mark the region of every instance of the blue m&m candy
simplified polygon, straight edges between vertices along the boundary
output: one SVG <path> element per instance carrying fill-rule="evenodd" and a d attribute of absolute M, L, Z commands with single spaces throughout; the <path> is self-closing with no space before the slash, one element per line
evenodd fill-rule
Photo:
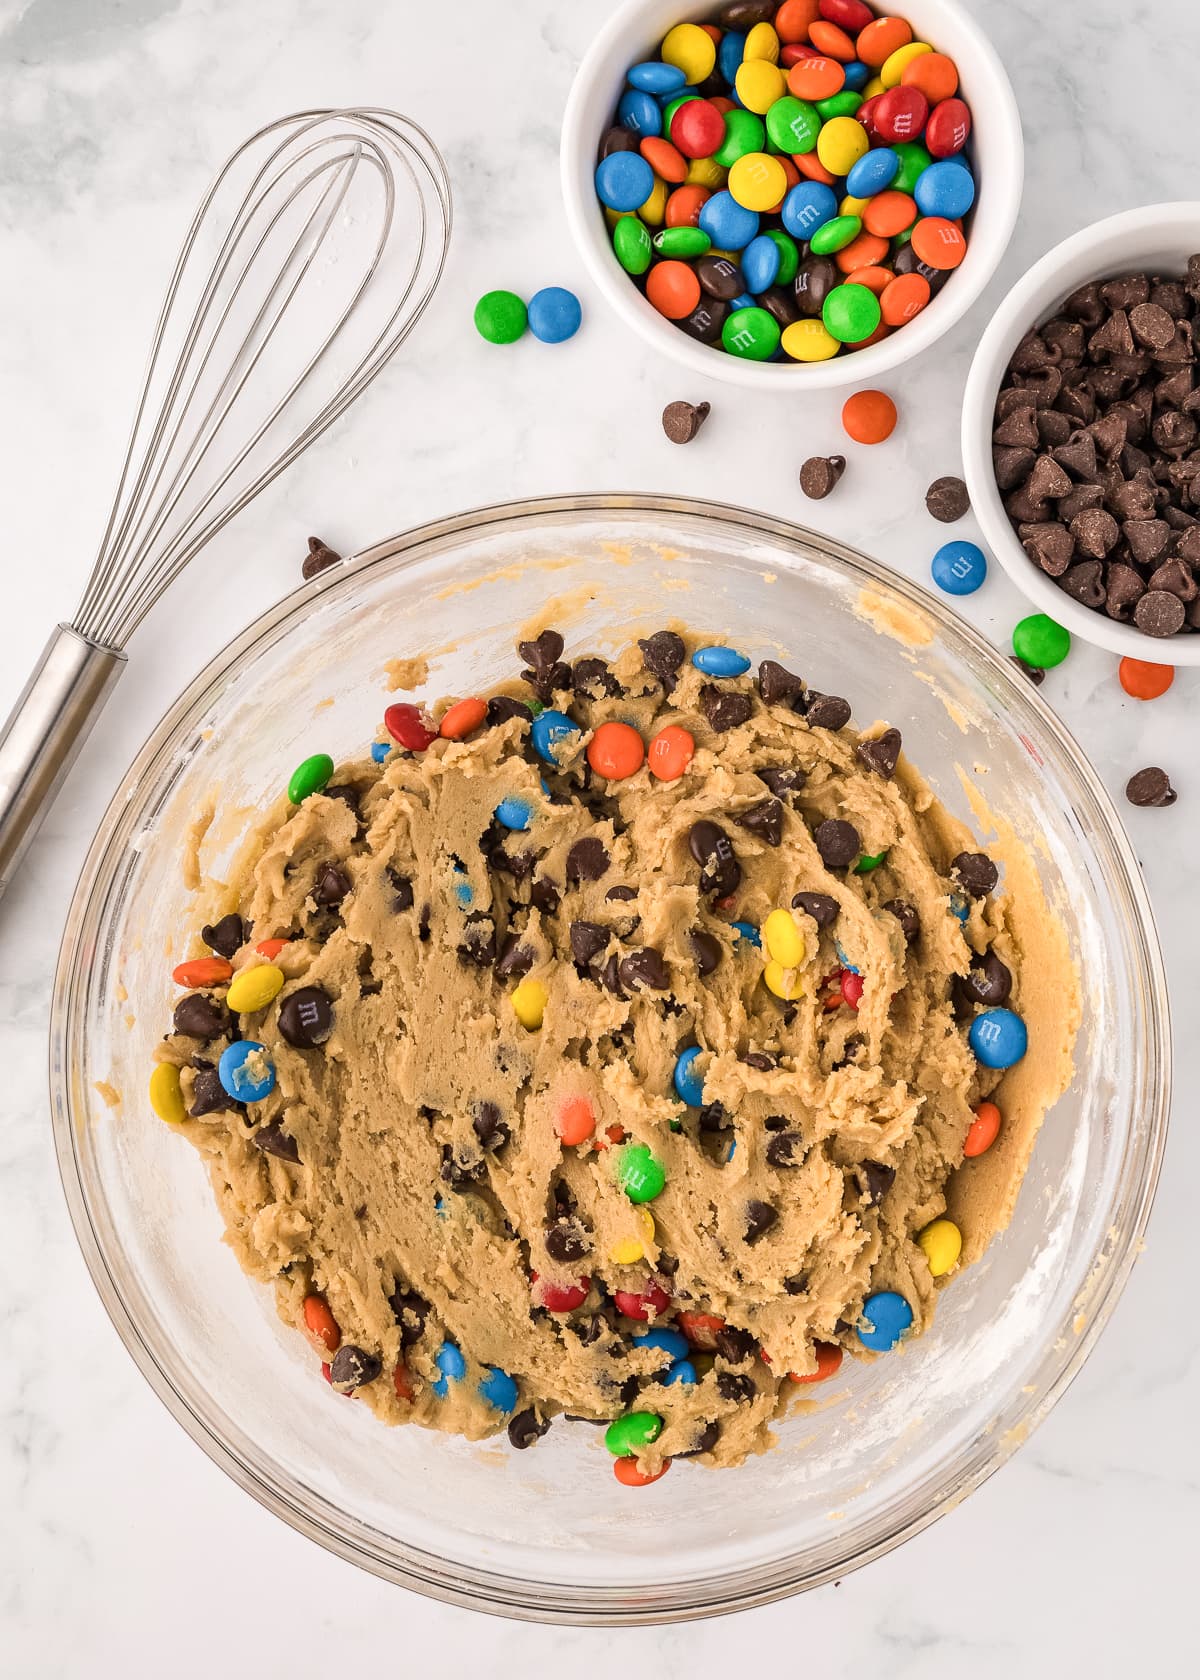
<path fill-rule="evenodd" d="M 975 184 L 970 172 L 947 160 L 933 163 L 921 172 L 913 189 L 913 197 L 922 216 L 936 216 L 952 220 L 962 217 L 970 210 L 975 198 Z"/>
<path fill-rule="evenodd" d="M 740 251 L 754 239 L 759 230 L 759 215 L 739 204 L 726 189 L 713 194 L 703 205 L 699 213 L 698 226 L 710 237 L 717 248 L 724 251 Z"/>
<path fill-rule="evenodd" d="M 694 1062 L 704 1052 L 696 1046 L 684 1050 L 677 1058 L 673 1076 L 673 1081 L 676 1092 L 683 1102 L 692 1107 L 703 1107 L 704 1095 L 703 1078 L 694 1070 Z"/>
<path fill-rule="evenodd" d="M 229 1045 L 221 1054 L 218 1064 L 219 1081 L 225 1093 L 238 1102 L 257 1102 L 267 1097 L 276 1085 L 276 1073 L 263 1044 L 254 1041 L 244 1040 Z"/>
<path fill-rule="evenodd" d="M 664 1386 L 673 1386 L 677 1384 L 695 1385 L 698 1380 L 695 1368 L 691 1361 L 687 1359 L 681 1359 L 672 1364 L 661 1379 Z"/>
<path fill-rule="evenodd" d="M 392 744 L 388 742 L 381 742 L 377 741 L 372 743 L 370 751 L 372 760 L 377 764 L 382 764 L 389 756 L 392 750 Z"/>
<path fill-rule="evenodd" d="M 681 68 L 659 61 L 647 61 L 632 66 L 627 73 L 626 79 L 632 87 L 649 94 L 671 96 L 682 91 L 686 84 L 686 74 Z"/>
<path fill-rule="evenodd" d="M 636 1347 L 657 1349 L 668 1353 L 673 1361 L 686 1358 L 689 1351 L 689 1344 L 686 1337 L 680 1332 L 664 1326 L 654 1328 L 633 1336 L 633 1342 Z"/>
<path fill-rule="evenodd" d="M 658 102 L 650 93 L 631 88 L 622 95 L 617 108 L 617 123 L 640 137 L 652 137 L 660 135 L 662 130 L 662 112 Z"/>
<path fill-rule="evenodd" d="M 904 1297 L 893 1291 L 883 1291 L 870 1296 L 864 1301 L 862 1317 L 859 1322 L 857 1333 L 862 1344 L 871 1350 L 885 1352 L 893 1348 L 913 1324 L 912 1308 Z"/>
<path fill-rule="evenodd" d="M 813 233 L 838 213 L 838 201 L 833 189 L 821 182 L 803 181 L 789 190 L 782 205 L 781 216 L 785 230 L 796 239 L 809 239 Z"/>
<path fill-rule="evenodd" d="M 862 90 L 871 76 L 871 70 L 863 61 L 853 60 L 843 65 L 844 77 L 844 87 L 851 91 L 857 92 Z"/>
<path fill-rule="evenodd" d="M 747 943 L 756 949 L 761 949 L 761 936 L 758 928 L 752 924 L 742 921 L 737 921 L 732 924 L 738 935 L 737 947 Z"/>
<path fill-rule="evenodd" d="M 946 593 L 959 596 L 972 594 L 981 587 L 987 575 L 987 560 L 981 548 L 972 542 L 959 539 L 945 543 L 936 551 L 931 564 L 931 572 L 935 584 Z"/>
<path fill-rule="evenodd" d="M 970 912 L 970 902 L 963 893 L 955 891 L 950 894 L 948 904 L 949 911 L 961 924 L 965 925 L 969 918 Z"/>
<path fill-rule="evenodd" d="M 596 170 L 595 181 L 597 195 L 608 208 L 621 212 L 634 211 L 647 201 L 654 188 L 654 173 L 646 159 L 636 152 L 614 152 L 600 162 Z"/>
<path fill-rule="evenodd" d="M 743 674 L 749 670 L 751 662 L 749 658 L 724 645 L 710 645 L 698 649 L 692 656 L 692 665 L 706 675 L 717 677 L 734 677 Z"/>
<path fill-rule="evenodd" d="M 524 831 L 529 828 L 532 818 L 532 809 L 528 801 L 516 796 L 509 796 L 500 802 L 495 809 L 494 814 L 495 820 L 503 827 L 511 831 Z"/>
<path fill-rule="evenodd" d="M 746 34 L 731 30 L 725 32 L 719 45 L 717 62 L 719 73 L 731 87 L 735 81 L 737 71 L 743 61 L 746 38 Z"/>
<path fill-rule="evenodd" d="M 1003 1007 L 983 1011 L 972 1021 L 968 1036 L 970 1046 L 978 1061 L 990 1069 L 1007 1069 L 1022 1059 L 1027 1050 L 1027 1029 L 1022 1019 L 1012 1011 Z"/>
<path fill-rule="evenodd" d="M 466 1362 L 459 1348 L 452 1342 L 446 1341 L 441 1346 L 435 1356 L 435 1365 L 441 1374 L 432 1384 L 433 1392 L 443 1399 L 448 1392 L 448 1383 L 462 1381 L 466 1374 Z"/>
<path fill-rule="evenodd" d="M 780 249 L 767 234 L 760 234 L 747 245 L 742 254 L 741 261 L 742 271 L 749 293 L 760 294 L 774 285 L 779 272 L 781 257 Z M 752 296 L 749 301 L 751 305 L 755 302 Z M 735 299 L 734 307 L 740 306 Z"/>
<path fill-rule="evenodd" d="M 873 196 L 889 187 L 900 169 L 900 157 L 888 147 L 875 147 L 864 154 L 851 168 L 846 178 L 846 191 L 852 196 L 862 198 Z"/>
<path fill-rule="evenodd" d="M 508 1414 L 515 1410 L 518 1399 L 518 1385 L 511 1375 L 499 1368 L 493 1367 L 488 1369 L 478 1385 L 478 1393 L 488 1404 L 501 1413 Z"/>
<path fill-rule="evenodd" d="M 553 709 L 547 709 L 538 714 L 531 725 L 531 740 L 538 757 L 557 768 L 558 762 L 554 750 L 562 743 L 580 733 L 579 726 L 565 714 Z"/>
<path fill-rule="evenodd" d="M 538 291 L 529 301 L 527 315 L 529 329 L 540 342 L 551 344 L 565 342 L 578 331 L 582 317 L 581 305 L 574 293 L 562 287 L 548 287 Z"/>

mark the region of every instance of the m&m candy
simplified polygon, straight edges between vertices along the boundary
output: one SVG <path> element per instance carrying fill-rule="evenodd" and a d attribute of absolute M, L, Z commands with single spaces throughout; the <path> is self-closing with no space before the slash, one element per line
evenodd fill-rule
<path fill-rule="evenodd" d="M 1010 1009 L 996 1008 L 983 1011 L 974 1018 L 969 1029 L 968 1042 L 977 1059 L 985 1066 L 992 1069 L 1007 1069 L 1022 1059 L 1027 1050 L 1027 1031 L 1024 1021 Z"/>
<path fill-rule="evenodd" d="M 869 1295 L 863 1304 L 862 1316 L 857 1327 L 857 1333 L 862 1345 L 874 1351 L 885 1352 L 893 1349 L 911 1327 L 913 1320 L 913 1311 L 907 1300 L 896 1291 L 884 1291 Z"/>
<path fill-rule="evenodd" d="M 973 542 L 957 539 L 942 545 L 933 556 L 931 572 L 935 584 L 946 593 L 959 596 L 971 595 L 982 586 L 987 574 L 987 561 L 982 549 Z"/>

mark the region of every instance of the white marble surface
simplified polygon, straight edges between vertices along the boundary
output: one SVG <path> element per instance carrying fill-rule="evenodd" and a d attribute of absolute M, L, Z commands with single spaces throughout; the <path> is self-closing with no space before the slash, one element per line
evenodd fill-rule
<path fill-rule="evenodd" d="M 921 578 L 940 533 L 920 507 L 927 481 L 958 466 L 957 407 L 973 338 L 987 316 L 987 297 L 946 343 L 894 385 L 904 418 L 888 448 L 854 452 L 846 483 L 828 504 L 805 504 L 795 477 L 804 456 L 840 447 L 836 395 L 761 403 L 720 384 L 683 389 L 671 365 L 620 334 L 589 291 L 566 237 L 556 180 L 556 124 L 572 73 L 603 4 L 465 0 L 450 8 L 405 0 L 0 0 L 0 285 L 3 297 L 4 629 L 0 706 L 7 707 L 50 623 L 71 615 L 105 512 L 150 320 L 176 243 L 212 165 L 261 120 L 311 103 L 380 103 L 411 112 L 441 140 L 452 170 L 459 219 L 449 273 L 421 334 L 352 418 L 213 550 L 136 638 L 124 682 L 0 916 L 0 1028 L 6 1096 L 0 1128 L 0 1670 L 19 1677 L 410 1672 L 606 1675 L 722 1673 L 741 1667 L 988 1680 L 1085 1661 L 1092 1674 L 1186 1671 L 1200 1502 L 1193 1424 L 1200 1393 L 1200 1330 L 1187 1305 L 1200 1149 L 1190 1111 L 1200 1058 L 1191 1024 L 1200 920 L 1194 872 L 1196 672 L 1151 707 L 1124 698 L 1110 656 L 1079 648 L 1045 688 L 1116 793 L 1132 770 L 1155 761 L 1171 768 L 1182 796 L 1174 810 L 1126 813 L 1159 910 L 1180 1033 L 1176 1121 L 1146 1254 L 1098 1351 L 1054 1415 L 1011 1465 L 951 1517 L 883 1562 L 813 1596 L 715 1624 L 608 1635 L 492 1623 L 400 1593 L 316 1549 L 253 1504 L 185 1438 L 135 1370 L 103 1315 L 76 1249 L 53 1164 L 44 1053 L 52 964 L 73 876 L 107 795 L 151 723 L 190 675 L 242 624 L 293 586 L 310 530 L 347 550 L 432 515 L 526 492 L 634 488 L 700 492 L 812 521 Z M 991 295 L 1061 234 L 1120 207 L 1195 193 L 1192 128 L 1200 12 L 1189 0 L 1092 0 L 1088 6 L 970 0 L 1004 55 L 1025 117 L 1029 171 L 1021 225 Z M 470 331 L 473 297 L 495 284 L 529 292 L 550 281 L 579 288 L 586 328 L 569 347 L 493 350 Z M 662 439 L 657 412 L 673 397 L 711 398 L 715 412 L 700 441 L 683 451 Z M 996 575 L 964 610 L 999 641 L 1019 614 L 1016 594 Z"/>

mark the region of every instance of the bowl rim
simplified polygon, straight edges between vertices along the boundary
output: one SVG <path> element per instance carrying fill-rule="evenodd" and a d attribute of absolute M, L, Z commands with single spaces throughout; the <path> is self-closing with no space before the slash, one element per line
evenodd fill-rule
<path fill-rule="evenodd" d="M 199 1447 L 263 1506 L 325 1549 L 381 1577 L 447 1603 L 527 1621 L 578 1626 L 622 1626 L 679 1622 L 755 1607 L 834 1580 L 888 1552 L 953 1508 L 1003 1464 L 1056 1404 L 1082 1366 L 1116 1305 L 1140 1250 L 1158 1181 L 1166 1137 L 1171 1085 L 1171 1044 L 1167 987 L 1154 916 L 1132 846 L 1103 784 L 1062 721 L 985 637 L 914 583 L 831 538 L 768 514 L 684 496 L 633 493 L 546 496 L 495 504 L 427 522 L 350 556 L 264 612 L 203 667 L 159 719 L 115 792 L 88 851 L 71 899 L 54 979 L 49 1040 L 50 1095 L 56 1157 L 72 1224 L 91 1278 L 120 1339 L 155 1392 Z M 370 567 L 399 560 L 398 571 L 420 559 L 428 545 L 513 523 L 624 513 L 721 522 L 777 544 L 784 565 L 788 547 L 816 548 L 867 586 L 890 588 L 909 606 L 937 620 L 988 666 L 999 699 L 1024 707 L 1071 758 L 1115 856 L 1132 903 L 1131 942 L 1147 1001 L 1145 1041 L 1148 1099 L 1133 1158 L 1127 1145 L 1119 1182 L 1129 1188 L 1122 1227 L 1109 1226 L 1090 1261 L 1087 1322 L 1080 1328 L 1072 1305 L 1042 1366 L 1056 1361 L 1042 1382 L 1005 1398 L 997 1427 L 981 1433 L 948 1479 L 922 1485 L 911 1512 L 854 1553 L 806 1571 L 803 1552 L 674 1585 L 669 1600 L 639 1594 L 636 1603 L 624 1589 L 526 1580 L 445 1560 L 414 1545 L 377 1541 L 368 1525 L 322 1502 L 305 1505 L 303 1487 L 289 1483 L 235 1427 L 223 1436 L 205 1419 L 198 1397 L 161 1364 L 128 1302 L 94 1221 L 77 1148 L 87 1117 L 73 1103 L 72 1040 L 97 929 L 88 926 L 102 911 L 122 854 L 119 826 L 138 788 L 174 762 L 176 732 L 226 688 L 231 668 L 290 620 L 302 621 L 318 596 Z"/>
<path fill-rule="evenodd" d="M 982 26 L 953 0 L 923 0 L 968 37 L 981 74 L 990 78 L 996 120 L 1005 132 L 987 176 L 987 222 L 972 236 L 967 260 L 948 286 L 906 327 L 867 349 L 819 363 L 782 365 L 752 362 L 694 342 L 653 310 L 614 261 L 594 194 L 582 184 L 591 182 L 597 135 L 586 123 L 584 108 L 608 51 L 635 28 L 648 0 L 626 0 L 596 33 L 576 72 L 564 109 L 560 145 L 560 183 L 571 237 L 595 284 L 625 325 L 696 375 L 786 395 L 869 383 L 920 355 L 960 321 L 993 278 L 1009 244 L 1019 214 L 1024 178 L 1024 144 L 1018 104 L 1002 61 Z M 979 264 L 971 264 L 970 251 L 981 246 Z M 712 10 L 679 2 L 680 11 Z"/>
<path fill-rule="evenodd" d="M 1089 224 L 1056 244 L 1026 271 L 998 304 L 975 349 L 964 390 L 961 415 L 961 451 L 972 508 L 988 546 L 1015 585 L 1030 602 L 1084 640 L 1117 655 L 1185 667 L 1200 666 L 1200 634 L 1154 639 L 1131 625 L 1121 624 L 1073 600 L 1029 560 L 1003 507 L 991 462 L 992 413 L 1009 357 L 1026 330 L 1048 316 L 1066 288 L 1053 284 L 1072 264 L 1115 239 L 1132 239 L 1151 233 L 1193 230 L 1195 248 L 1200 251 L 1200 201 L 1180 200 L 1129 209 Z M 1036 302 L 1044 294 L 1049 294 L 1046 303 Z"/>

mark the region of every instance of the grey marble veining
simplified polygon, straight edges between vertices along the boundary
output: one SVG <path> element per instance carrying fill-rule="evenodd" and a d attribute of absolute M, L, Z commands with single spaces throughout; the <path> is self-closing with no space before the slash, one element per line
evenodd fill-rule
<path fill-rule="evenodd" d="M 1135 203 L 1196 195 L 1192 132 L 1200 11 L 1189 0 L 971 1 L 1011 72 L 1027 133 L 1027 185 L 1020 227 L 991 290 L 939 349 L 892 383 L 903 419 L 888 447 L 856 452 L 838 495 L 810 505 L 795 481 L 803 457 L 841 447 L 837 394 L 755 401 L 731 387 L 689 381 L 623 334 L 591 291 L 568 241 L 556 183 L 557 123 L 573 70 L 605 5 L 463 0 L 453 8 L 366 0 L 0 0 L 0 262 L 5 618 L 0 705 L 7 708 L 50 624 L 72 612 L 105 515 L 151 320 L 177 244 L 213 165 L 255 125 L 302 105 L 377 101 L 416 116 L 443 144 L 453 174 L 458 225 L 447 278 L 421 330 L 357 412 L 211 549 L 134 639 L 129 672 L 0 917 L 0 1028 L 6 1095 L 0 1126 L 0 1599 L 4 1671 L 17 1675 L 300 1675 L 388 1670 L 591 1676 L 717 1674 L 755 1668 L 941 1680 L 1053 1674 L 1086 1658 L 1092 1674 L 1184 1670 L 1200 1503 L 1193 1421 L 1200 1392 L 1200 1331 L 1187 1307 L 1200 1142 L 1190 1114 L 1200 1063 L 1191 1017 L 1197 1001 L 1195 672 L 1150 707 L 1122 695 L 1110 656 L 1080 647 L 1044 688 L 1115 793 L 1142 763 L 1165 763 L 1182 794 L 1173 810 L 1126 813 L 1160 917 L 1179 1032 L 1176 1119 L 1147 1251 L 1097 1352 L 1049 1421 L 1001 1474 L 930 1532 L 835 1588 L 722 1623 L 613 1636 L 492 1624 L 394 1591 L 308 1544 L 256 1506 L 194 1447 L 146 1387 L 103 1316 L 69 1228 L 51 1149 L 44 1069 L 50 978 L 71 883 L 105 801 L 152 720 L 233 631 L 293 587 L 310 530 L 349 550 L 432 515 L 529 492 L 659 488 L 724 498 L 818 525 L 922 579 L 940 532 L 920 511 L 927 481 L 958 468 L 957 409 L 973 341 L 1002 290 L 1050 244 L 1087 221 Z M 470 307 L 483 289 L 557 282 L 581 291 L 586 327 L 569 346 L 494 350 L 472 334 Z M 678 396 L 713 401 L 713 418 L 688 450 L 669 446 L 657 423 L 662 404 Z M 1022 609 L 996 570 L 963 613 L 1000 642 Z"/>

